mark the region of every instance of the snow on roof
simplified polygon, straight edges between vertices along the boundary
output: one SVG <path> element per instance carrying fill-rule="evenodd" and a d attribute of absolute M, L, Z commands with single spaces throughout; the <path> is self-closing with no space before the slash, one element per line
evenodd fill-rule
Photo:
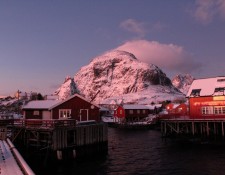
<path fill-rule="evenodd" d="M 222 77 L 218 77 L 202 79 L 197 79 L 193 81 L 191 86 L 188 92 L 186 97 L 191 97 L 193 92 L 193 90 L 199 91 L 200 94 L 198 95 L 203 96 L 213 96 L 215 91 L 215 88 L 220 88 L 225 87 L 225 78 L 224 76 Z"/>
<path fill-rule="evenodd" d="M 69 98 L 66 98 L 68 99 L 61 101 L 63 100 L 43 100 L 35 101 L 31 101 L 27 104 L 23 106 L 23 109 L 46 109 L 50 110 L 63 103 L 75 97 L 76 96 L 88 102 L 89 103 L 90 103 L 88 100 L 83 97 L 77 94 L 74 95 Z M 99 106 L 92 103 L 91 104 L 93 105 L 99 108 L 100 108 Z"/>
<path fill-rule="evenodd" d="M 156 104 L 152 105 L 144 105 L 149 108 L 147 109 L 154 110 L 156 108 L 161 108 L 162 106 L 162 104 Z"/>
<path fill-rule="evenodd" d="M 127 104 L 123 105 L 123 108 L 126 109 L 150 109 L 148 107 L 144 105 L 134 104 Z"/>
<path fill-rule="evenodd" d="M 57 105 L 55 104 L 62 102 L 59 100 L 39 100 L 37 101 L 31 101 L 27 104 L 23 106 L 23 109 L 48 109 L 55 105 Z"/>
<path fill-rule="evenodd" d="M 48 108 L 50 109 L 50 110 L 63 103 L 67 101 L 68 101 L 76 96 L 91 104 L 99 108 L 101 108 L 99 106 L 95 104 L 90 102 L 86 99 L 80 95 L 78 94 L 74 94 L 74 95 L 58 103 L 57 103 L 54 105 Z"/>

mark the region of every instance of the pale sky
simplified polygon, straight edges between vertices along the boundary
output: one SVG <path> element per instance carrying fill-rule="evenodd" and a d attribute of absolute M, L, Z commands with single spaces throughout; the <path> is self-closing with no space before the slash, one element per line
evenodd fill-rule
<path fill-rule="evenodd" d="M 86 65 L 95 57 L 107 51 L 114 49 L 126 50 L 133 53 L 138 59 L 148 63 L 157 65 L 171 78 L 177 74 L 182 73 L 188 73 L 197 78 L 201 78 L 219 76 L 225 76 L 225 0 L 112 0 L 37 0 L 0 0 L 0 95 L 11 95 L 17 90 L 29 92 L 39 92 L 44 95 L 53 93 L 63 82 L 66 76 L 73 76 L 78 72 L 81 67 Z"/>

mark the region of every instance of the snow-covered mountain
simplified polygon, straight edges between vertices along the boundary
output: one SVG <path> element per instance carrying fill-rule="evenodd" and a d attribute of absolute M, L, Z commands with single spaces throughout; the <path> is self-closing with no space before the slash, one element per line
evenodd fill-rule
<path fill-rule="evenodd" d="M 95 58 L 86 66 L 82 67 L 79 71 L 74 77 L 75 82 L 78 90 L 87 98 L 92 99 L 98 103 L 111 103 L 116 100 L 122 99 L 124 103 L 135 103 L 144 104 L 159 101 L 168 100 L 172 100 L 178 98 L 182 98 L 183 96 L 172 84 L 169 78 L 156 66 L 152 64 L 150 65 L 142 62 L 138 60 L 133 54 L 123 51 L 113 50 Z M 69 79 L 57 90 L 57 94 L 64 96 L 70 92 Z"/>
<path fill-rule="evenodd" d="M 194 77 L 188 74 L 184 75 L 178 74 L 180 75 L 175 76 L 172 80 L 172 84 L 184 94 L 186 95 L 194 79 Z"/>
<path fill-rule="evenodd" d="M 74 79 L 69 76 L 67 76 L 64 81 L 64 82 L 61 86 L 61 87 L 57 89 L 54 93 L 54 94 L 59 96 L 59 99 L 63 100 L 72 95 L 76 93 L 80 94 L 80 92 L 77 87 L 74 81 Z"/>

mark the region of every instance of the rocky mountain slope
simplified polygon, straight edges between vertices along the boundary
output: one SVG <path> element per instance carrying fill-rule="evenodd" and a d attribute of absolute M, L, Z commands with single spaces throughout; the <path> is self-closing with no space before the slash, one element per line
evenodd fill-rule
<path fill-rule="evenodd" d="M 188 74 L 184 75 L 178 74 L 180 75 L 175 76 L 172 80 L 172 84 L 184 94 L 186 95 L 194 79 L 194 77 L 192 77 L 192 76 Z"/>
<path fill-rule="evenodd" d="M 94 98 L 94 101 L 98 103 L 110 103 L 115 100 L 122 99 L 124 103 L 137 103 L 141 104 L 159 101 L 163 101 L 164 99 L 171 100 L 175 98 L 182 98 L 183 96 L 172 84 L 169 78 L 157 66 L 144 63 L 138 60 L 133 54 L 123 51 L 114 50 L 106 53 L 93 59 L 88 65 L 81 68 L 78 73 L 74 76 L 74 80 L 78 90 L 87 98 L 92 99 Z M 57 94 L 69 94 L 70 89 L 69 86 L 70 81 L 69 79 L 57 90 Z"/>

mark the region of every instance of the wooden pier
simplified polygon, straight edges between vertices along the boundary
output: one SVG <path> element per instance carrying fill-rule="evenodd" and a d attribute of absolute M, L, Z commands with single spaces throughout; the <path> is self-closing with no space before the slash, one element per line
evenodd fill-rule
<path fill-rule="evenodd" d="M 11 140 L 13 142 L 17 145 L 21 145 L 28 150 L 43 151 L 48 152 L 54 152 L 56 158 L 60 160 L 69 157 L 74 158 L 80 154 L 81 148 L 85 148 L 89 149 L 97 148 L 92 152 L 107 152 L 108 144 L 108 140 L 107 125 L 104 123 L 98 123 L 94 121 L 81 122 L 79 123 L 74 120 L 70 119 L 64 120 L 36 120 L 32 119 L 24 120 L 21 119 L 17 120 L 7 120 L 7 130 Z"/>
<path fill-rule="evenodd" d="M 161 132 L 163 137 L 167 137 L 186 138 L 195 138 L 196 140 L 203 141 L 216 141 L 214 142 L 220 141 L 225 142 L 225 120 L 221 119 L 193 119 L 179 118 L 176 118 L 172 119 L 162 119 L 161 122 Z"/>

